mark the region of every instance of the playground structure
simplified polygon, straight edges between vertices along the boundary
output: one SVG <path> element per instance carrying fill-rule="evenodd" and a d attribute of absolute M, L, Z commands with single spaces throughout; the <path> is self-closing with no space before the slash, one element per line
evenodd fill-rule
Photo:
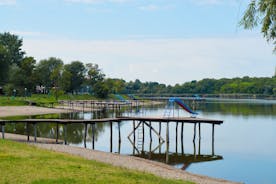
<path fill-rule="evenodd" d="M 164 113 L 164 117 L 170 117 L 171 113 L 172 110 L 173 112 L 174 108 L 174 103 L 178 104 L 180 107 L 189 113 L 190 113 L 191 117 L 197 117 L 195 116 L 199 114 L 198 113 L 194 111 L 180 99 L 176 97 L 173 97 L 169 98 L 167 107 L 166 108 Z"/>

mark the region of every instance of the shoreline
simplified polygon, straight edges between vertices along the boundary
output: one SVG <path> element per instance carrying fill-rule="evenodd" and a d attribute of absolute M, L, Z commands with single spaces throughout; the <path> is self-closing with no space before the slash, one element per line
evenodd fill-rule
<path fill-rule="evenodd" d="M 93 160 L 115 166 L 137 171 L 149 173 L 163 178 L 181 180 L 194 182 L 198 184 L 238 184 L 238 182 L 234 182 L 222 179 L 213 178 L 206 176 L 195 174 L 175 168 L 166 164 L 137 157 L 125 155 L 122 155 L 114 153 L 110 153 L 73 146 L 61 144 L 62 140 L 59 141 L 59 144 L 55 144 L 55 139 L 37 137 L 37 143 L 34 143 L 34 138 L 30 135 L 30 142 L 26 142 L 26 135 L 22 135 L 16 134 L 6 133 L 6 139 L 19 142 L 25 143 L 39 148 L 57 152 L 64 153 L 85 158 L 83 159 Z"/>
<path fill-rule="evenodd" d="M 234 182 L 221 179 L 212 178 L 207 176 L 200 175 L 187 172 L 162 163 L 132 156 L 122 155 L 111 153 L 104 152 L 100 151 L 91 150 L 84 148 L 58 144 L 51 144 L 57 140 L 53 139 L 37 137 L 37 143 L 32 142 L 34 138 L 30 135 L 30 142 L 27 142 L 27 135 L 12 134 L 6 133 L 5 138 L 15 141 L 24 142 L 31 145 L 45 149 L 51 150 L 53 151 L 66 153 L 82 157 L 86 159 L 93 160 L 129 169 L 136 170 L 149 173 L 165 178 L 186 180 L 187 181 L 191 181 L 200 184 L 236 184 L 239 182 Z M 0 118 L 3 117 L 26 115 L 50 114 L 61 113 L 66 113 L 71 112 L 66 109 L 47 108 L 43 107 L 27 106 L 0 106 Z M 62 139 L 57 142 L 62 143 Z"/>

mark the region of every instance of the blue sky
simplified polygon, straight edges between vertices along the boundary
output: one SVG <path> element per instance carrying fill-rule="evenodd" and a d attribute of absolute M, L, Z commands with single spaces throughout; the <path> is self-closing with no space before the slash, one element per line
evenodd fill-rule
<path fill-rule="evenodd" d="M 145 81 L 156 81 L 168 84 L 181 83 L 192 80 L 199 80 L 203 78 L 213 78 L 251 76 L 273 76 L 276 63 L 276 59 L 272 52 L 273 47 L 267 43 L 257 29 L 252 31 L 245 31 L 238 27 L 238 22 L 250 0 L 44 0 L 0 0 L 0 32 L 8 31 L 19 35 L 24 40 L 24 49 L 28 55 L 33 56 L 38 60 L 53 56 L 61 58 L 66 63 L 75 60 L 97 63 L 109 77 L 123 78 L 128 81 L 138 79 Z"/>

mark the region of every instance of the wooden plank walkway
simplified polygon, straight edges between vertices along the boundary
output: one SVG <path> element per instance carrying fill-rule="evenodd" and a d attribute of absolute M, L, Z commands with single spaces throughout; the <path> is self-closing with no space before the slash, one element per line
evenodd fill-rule
<path fill-rule="evenodd" d="M 97 123 L 112 122 L 131 121 L 140 121 L 159 122 L 168 122 L 166 123 L 173 122 L 196 123 L 204 123 L 220 125 L 224 122 L 222 120 L 218 120 L 202 118 L 184 117 L 116 117 L 114 118 L 105 118 L 99 119 L 83 120 L 63 119 L 33 119 L 13 120 L 0 120 L 0 124 L 11 123 L 59 123 L 63 124 L 80 123 Z"/>

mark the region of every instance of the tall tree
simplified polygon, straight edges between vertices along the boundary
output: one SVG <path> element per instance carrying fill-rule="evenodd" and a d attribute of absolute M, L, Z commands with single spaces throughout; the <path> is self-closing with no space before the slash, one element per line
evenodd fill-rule
<path fill-rule="evenodd" d="M 246 10 L 242 19 L 240 22 L 240 26 L 241 25 L 246 29 L 251 29 L 261 24 L 261 31 L 263 35 L 267 40 L 268 41 L 272 41 L 274 45 L 274 52 L 276 52 L 276 39 L 275 41 L 276 35 L 276 0 L 251 0 L 250 4 L 248 6 L 247 10 Z"/>
<path fill-rule="evenodd" d="M 40 61 L 37 65 L 35 70 L 35 74 L 37 79 L 37 83 L 44 86 L 49 87 L 51 87 L 50 88 L 54 86 L 54 82 L 55 81 L 51 80 L 51 76 L 53 72 L 58 72 L 55 70 L 61 70 L 63 65 L 63 61 L 60 59 L 52 57 L 48 58 L 50 59 L 45 59 Z"/>
<path fill-rule="evenodd" d="M 69 89 L 72 93 L 75 90 L 79 90 L 84 81 L 85 73 L 86 70 L 84 64 L 82 62 L 78 61 L 74 61 L 64 66 L 65 71 L 70 73 L 71 75 L 71 82 L 70 89 Z"/>
<path fill-rule="evenodd" d="M 34 74 L 34 70 L 36 62 L 36 60 L 32 57 L 25 57 L 21 62 L 18 68 L 17 67 L 17 72 L 10 78 L 14 79 L 10 82 L 14 81 L 13 83 L 19 88 L 22 90 L 26 88 L 28 89 L 26 90 L 31 90 L 35 88 Z"/>
<path fill-rule="evenodd" d="M 101 82 L 104 80 L 105 75 L 101 70 L 97 64 L 87 63 L 89 64 L 86 64 L 88 79 L 88 83 L 92 86 L 94 86 L 96 83 Z"/>
<path fill-rule="evenodd" d="M 8 79 L 8 78 L 9 62 L 7 56 L 7 51 L 0 43 L 0 85 L 3 85 Z"/>
<path fill-rule="evenodd" d="M 19 63 L 23 60 L 25 52 L 23 51 L 22 50 L 23 40 L 21 39 L 16 35 L 11 34 L 11 33 L 6 32 L 4 33 L 0 33 L 0 45 L 1 45 L 6 49 L 7 53 L 8 60 L 10 64 L 15 64 L 19 65 Z"/>

